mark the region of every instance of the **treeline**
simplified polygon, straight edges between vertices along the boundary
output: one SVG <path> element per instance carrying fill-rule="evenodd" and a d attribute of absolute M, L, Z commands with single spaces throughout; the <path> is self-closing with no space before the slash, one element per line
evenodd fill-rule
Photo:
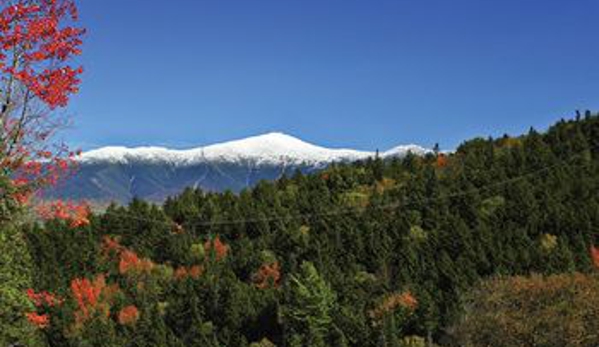
<path fill-rule="evenodd" d="M 158 206 L 137 200 L 126 206 L 110 206 L 105 212 L 92 216 L 90 225 L 75 227 L 61 220 L 23 227 L 26 243 L 18 247 L 31 256 L 31 321 L 38 329 L 36 344 L 54 346 L 306 346 L 418 346 L 427 340 L 450 345 L 464 307 L 465 294 L 483 279 L 500 276 L 589 272 L 594 268 L 588 249 L 599 242 L 599 116 L 588 113 L 573 120 L 562 120 L 543 133 L 532 130 L 520 137 L 480 138 L 465 142 L 452 154 L 438 152 L 388 161 L 376 158 L 359 163 L 334 165 L 314 175 L 297 174 L 271 182 L 264 182 L 239 194 L 206 192 L 190 189 Z"/>

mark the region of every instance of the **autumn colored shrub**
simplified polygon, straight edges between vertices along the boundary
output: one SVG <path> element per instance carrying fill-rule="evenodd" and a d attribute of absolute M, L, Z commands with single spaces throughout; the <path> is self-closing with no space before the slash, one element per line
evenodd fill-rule
<path fill-rule="evenodd" d="M 184 279 L 188 277 L 188 271 L 186 267 L 178 267 L 174 272 L 173 276 L 175 280 L 180 280 Z"/>
<path fill-rule="evenodd" d="M 71 283 L 71 289 L 72 295 L 77 304 L 77 310 L 74 314 L 75 318 L 75 322 L 74 329 L 77 330 L 82 327 L 87 322 L 96 317 L 100 317 L 106 319 L 110 316 L 110 310 L 113 298 L 119 291 L 118 285 L 107 285 L 106 280 L 104 275 L 99 275 L 92 281 L 85 278 L 81 279 L 74 279 Z"/>
<path fill-rule="evenodd" d="M 34 326 L 39 329 L 44 329 L 50 326 L 50 319 L 48 315 L 46 314 L 39 314 L 35 312 L 31 312 L 33 313 L 27 313 L 26 316 L 28 321 Z"/>
<path fill-rule="evenodd" d="M 36 307 L 40 307 L 44 306 L 51 307 L 57 306 L 63 303 L 64 300 L 46 291 L 44 291 L 37 293 L 32 289 L 27 289 L 26 293 L 28 297 L 33 303 Z"/>
<path fill-rule="evenodd" d="M 140 316 L 140 315 L 139 311 L 137 307 L 133 305 L 129 305 L 131 306 L 127 306 L 120 310 L 118 316 L 118 320 L 119 324 L 124 325 L 134 325 L 138 320 Z"/>
<path fill-rule="evenodd" d="M 130 273 L 137 274 L 148 273 L 154 268 L 154 264 L 151 260 L 139 257 L 135 252 L 129 250 L 125 250 L 120 253 L 119 270 L 120 274 L 125 274 Z"/>
<path fill-rule="evenodd" d="M 102 260 L 107 261 L 115 257 L 119 257 L 121 253 L 125 250 L 125 247 L 120 244 L 119 238 L 114 238 L 110 236 L 106 235 L 102 238 L 101 251 Z"/>
<path fill-rule="evenodd" d="M 280 264 L 277 260 L 276 262 L 265 264 L 262 265 L 258 271 L 254 274 L 252 279 L 257 288 L 264 289 L 270 287 L 278 288 L 281 283 L 281 275 Z"/>
<path fill-rule="evenodd" d="M 194 279 L 198 279 L 203 273 L 204 271 L 204 267 L 201 265 L 193 265 L 195 266 L 191 266 L 188 271 L 189 276 Z"/>
<path fill-rule="evenodd" d="M 229 251 L 229 246 L 220 240 L 220 236 L 218 235 L 211 240 L 206 241 L 204 245 L 205 253 L 210 254 L 210 252 L 214 251 L 215 259 L 219 261 L 225 258 Z"/>
<path fill-rule="evenodd" d="M 181 266 L 176 269 L 173 274 L 173 278 L 176 280 L 184 280 L 188 278 L 197 279 L 204 273 L 204 266 L 200 265 L 193 265 L 195 266 L 187 267 Z"/>
<path fill-rule="evenodd" d="M 564 274 L 545 277 L 540 276 L 499 278 L 488 280 L 480 284 L 467 298 L 462 317 L 455 325 L 451 331 L 457 345 L 463 347 L 503 346 L 522 347 L 596 347 L 599 342 L 597 334 L 599 330 L 599 279 L 595 276 L 580 274 Z"/>
<path fill-rule="evenodd" d="M 417 308 L 418 302 L 411 292 L 408 291 L 400 293 L 396 293 L 389 295 L 380 302 L 374 309 L 370 311 L 370 317 L 376 320 L 382 319 L 385 315 L 393 313 L 400 309 L 405 310 L 409 312 L 413 312 Z"/>
<path fill-rule="evenodd" d="M 90 221 L 89 219 L 90 211 L 89 205 L 85 202 L 77 202 L 68 201 L 66 202 L 58 200 L 56 201 L 40 204 L 37 209 L 39 214 L 43 219 L 48 220 L 56 219 L 68 222 L 71 228 L 76 228 L 89 225 Z"/>

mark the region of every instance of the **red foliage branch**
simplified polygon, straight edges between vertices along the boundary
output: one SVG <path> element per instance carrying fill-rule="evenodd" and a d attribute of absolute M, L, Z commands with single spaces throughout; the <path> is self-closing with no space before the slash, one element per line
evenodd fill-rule
<path fill-rule="evenodd" d="M 90 206 L 85 202 L 79 202 L 77 203 L 70 201 L 65 202 L 60 200 L 55 201 L 39 205 L 37 211 L 41 218 L 47 220 L 51 220 L 55 219 L 67 221 L 72 228 L 76 228 L 88 225 L 90 224 L 89 216 L 90 214 Z"/>
<path fill-rule="evenodd" d="M 77 92 L 80 83 L 79 76 L 82 72 L 82 67 L 73 68 L 66 63 L 73 57 L 81 54 L 82 37 L 85 30 L 68 25 L 78 19 L 77 8 L 72 0 L 45 0 L 31 1 L 21 0 L 10 6 L 5 6 L 0 13 L 0 67 L 3 73 L 8 75 L 14 82 L 19 81 L 26 88 L 26 92 L 35 95 L 51 108 L 62 107 L 66 106 L 69 100 L 69 96 Z M 7 87 L 14 87 L 14 84 Z"/>
<path fill-rule="evenodd" d="M 78 19 L 77 9 L 74 0 L 0 0 L 0 90 L 0 166 L 4 175 L 13 179 L 13 184 L 10 188 L 3 187 L 2 196 L 12 198 L 16 205 L 26 204 L 32 194 L 39 192 L 42 187 L 54 184 L 74 167 L 76 153 L 71 151 L 64 144 L 53 142 L 52 137 L 64 122 L 53 112 L 58 108 L 67 106 L 71 96 L 79 91 L 81 67 L 73 65 L 73 59 L 81 53 L 82 38 L 86 30 L 75 26 Z"/>

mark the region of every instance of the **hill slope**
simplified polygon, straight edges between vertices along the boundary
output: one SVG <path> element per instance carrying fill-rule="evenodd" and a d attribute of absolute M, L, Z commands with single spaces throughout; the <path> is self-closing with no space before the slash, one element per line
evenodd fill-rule
<path fill-rule="evenodd" d="M 571 282 L 569 274 L 556 281 L 512 279 L 491 290 L 480 290 L 474 305 L 466 294 L 483 280 L 501 276 L 547 275 L 578 272 L 591 273 L 599 257 L 599 217 L 599 116 L 560 122 L 542 134 L 533 130 L 521 136 L 470 140 L 448 155 L 408 156 L 401 160 L 374 160 L 330 166 L 317 173 L 261 183 L 238 194 L 188 190 L 160 206 L 135 199 L 129 206 L 111 206 L 76 230 L 69 221 L 50 221 L 24 230 L 35 265 L 36 289 L 66 295 L 60 314 L 51 313 L 52 334 L 46 334 L 51 346 L 98 345 L 116 347 L 142 344 L 149 347 L 206 346 L 210 347 L 289 346 L 347 347 L 422 346 L 426 335 L 442 346 L 465 346 L 452 339 L 462 336 L 474 346 L 497 346 L 489 337 L 498 336 L 499 346 L 531 346 L 530 332 L 547 347 L 597 347 L 597 306 L 589 305 L 584 316 L 575 310 L 597 296 L 597 275 L 574 275 L 581 279 Z M 91 279 L 107 288 L 121 288 L 111 312 L 133 307 L 133 324 L 125 326 L 119 314 L 88 321 L 79 336 L 72 336 L 72 307 L 78 307 L 76 295 L 71 295 L 73 279 Z M 489 319 L 478 319 L 477 311 L 491 312 Z M 474 310 L 474 315 L 463 316 L 464 309 Z M 457 324 L 467 331 L 449 329 Z M 573 335 L 572 341 L 555 340 Z M 509 295 L 500 295 L 506 285 Z"/>

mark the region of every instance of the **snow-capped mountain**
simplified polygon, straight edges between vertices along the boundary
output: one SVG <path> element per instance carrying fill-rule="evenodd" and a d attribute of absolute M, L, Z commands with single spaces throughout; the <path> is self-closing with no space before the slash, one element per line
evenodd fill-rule
<path fill-rule="evenodd" d="M 202 147 L 185 150 L 173 150 L 161 147 L 140 147 L 136 148 L 118 147 L 106 147 L 84 153 L 81 158 L 83 164 L 98 163 L 123 164 L 140 163 L 166 163 L 178 166 L 190 166 L 207 162 L 238 163 L 252 162 L 261 165 L 319 165 L 342 161 L 353 161 L 365 159 L 374 156 L 375 152 L 360 151 L 349 149 L 331 149 L 313 145 L 286 134 L 273 132 L 263 135 Z M 380 154 L 381 157 L 401 156 L 411 151 L 416 154 L 425 153 L 425 149 L 415 145 L 397 147 Z"/>
<path fill-rule="evenodd" d="M 175 194 L 190 186 L 216 191 L 232 190 L 237 191 L 252 186 L 261 180 L 272 180 L 297 170 L 312 172 L 335 162 L 350 162 L 374 157 L 377 153 L 347 149 L 332 149 L 314 145 L 282 133 L 270 133 L 262 135 L 203 147 L 184 150 L 174 150 L 161 147 L 140 147 L 136 148 L 116 147 L 106 147 L 86 152 L 81 156 L 78 172 L 56 188 L 49 192 L 49 196 L 70 199 L 87 199 L 106 202 L 110 201 L 125 202 L 135 197 L 158 201 Z M 424 148 L 414 145 L 400 146 L 379 154 L 381 158 L 401 157 L 411 152 L 420 156 L 428 151 Z"/>

